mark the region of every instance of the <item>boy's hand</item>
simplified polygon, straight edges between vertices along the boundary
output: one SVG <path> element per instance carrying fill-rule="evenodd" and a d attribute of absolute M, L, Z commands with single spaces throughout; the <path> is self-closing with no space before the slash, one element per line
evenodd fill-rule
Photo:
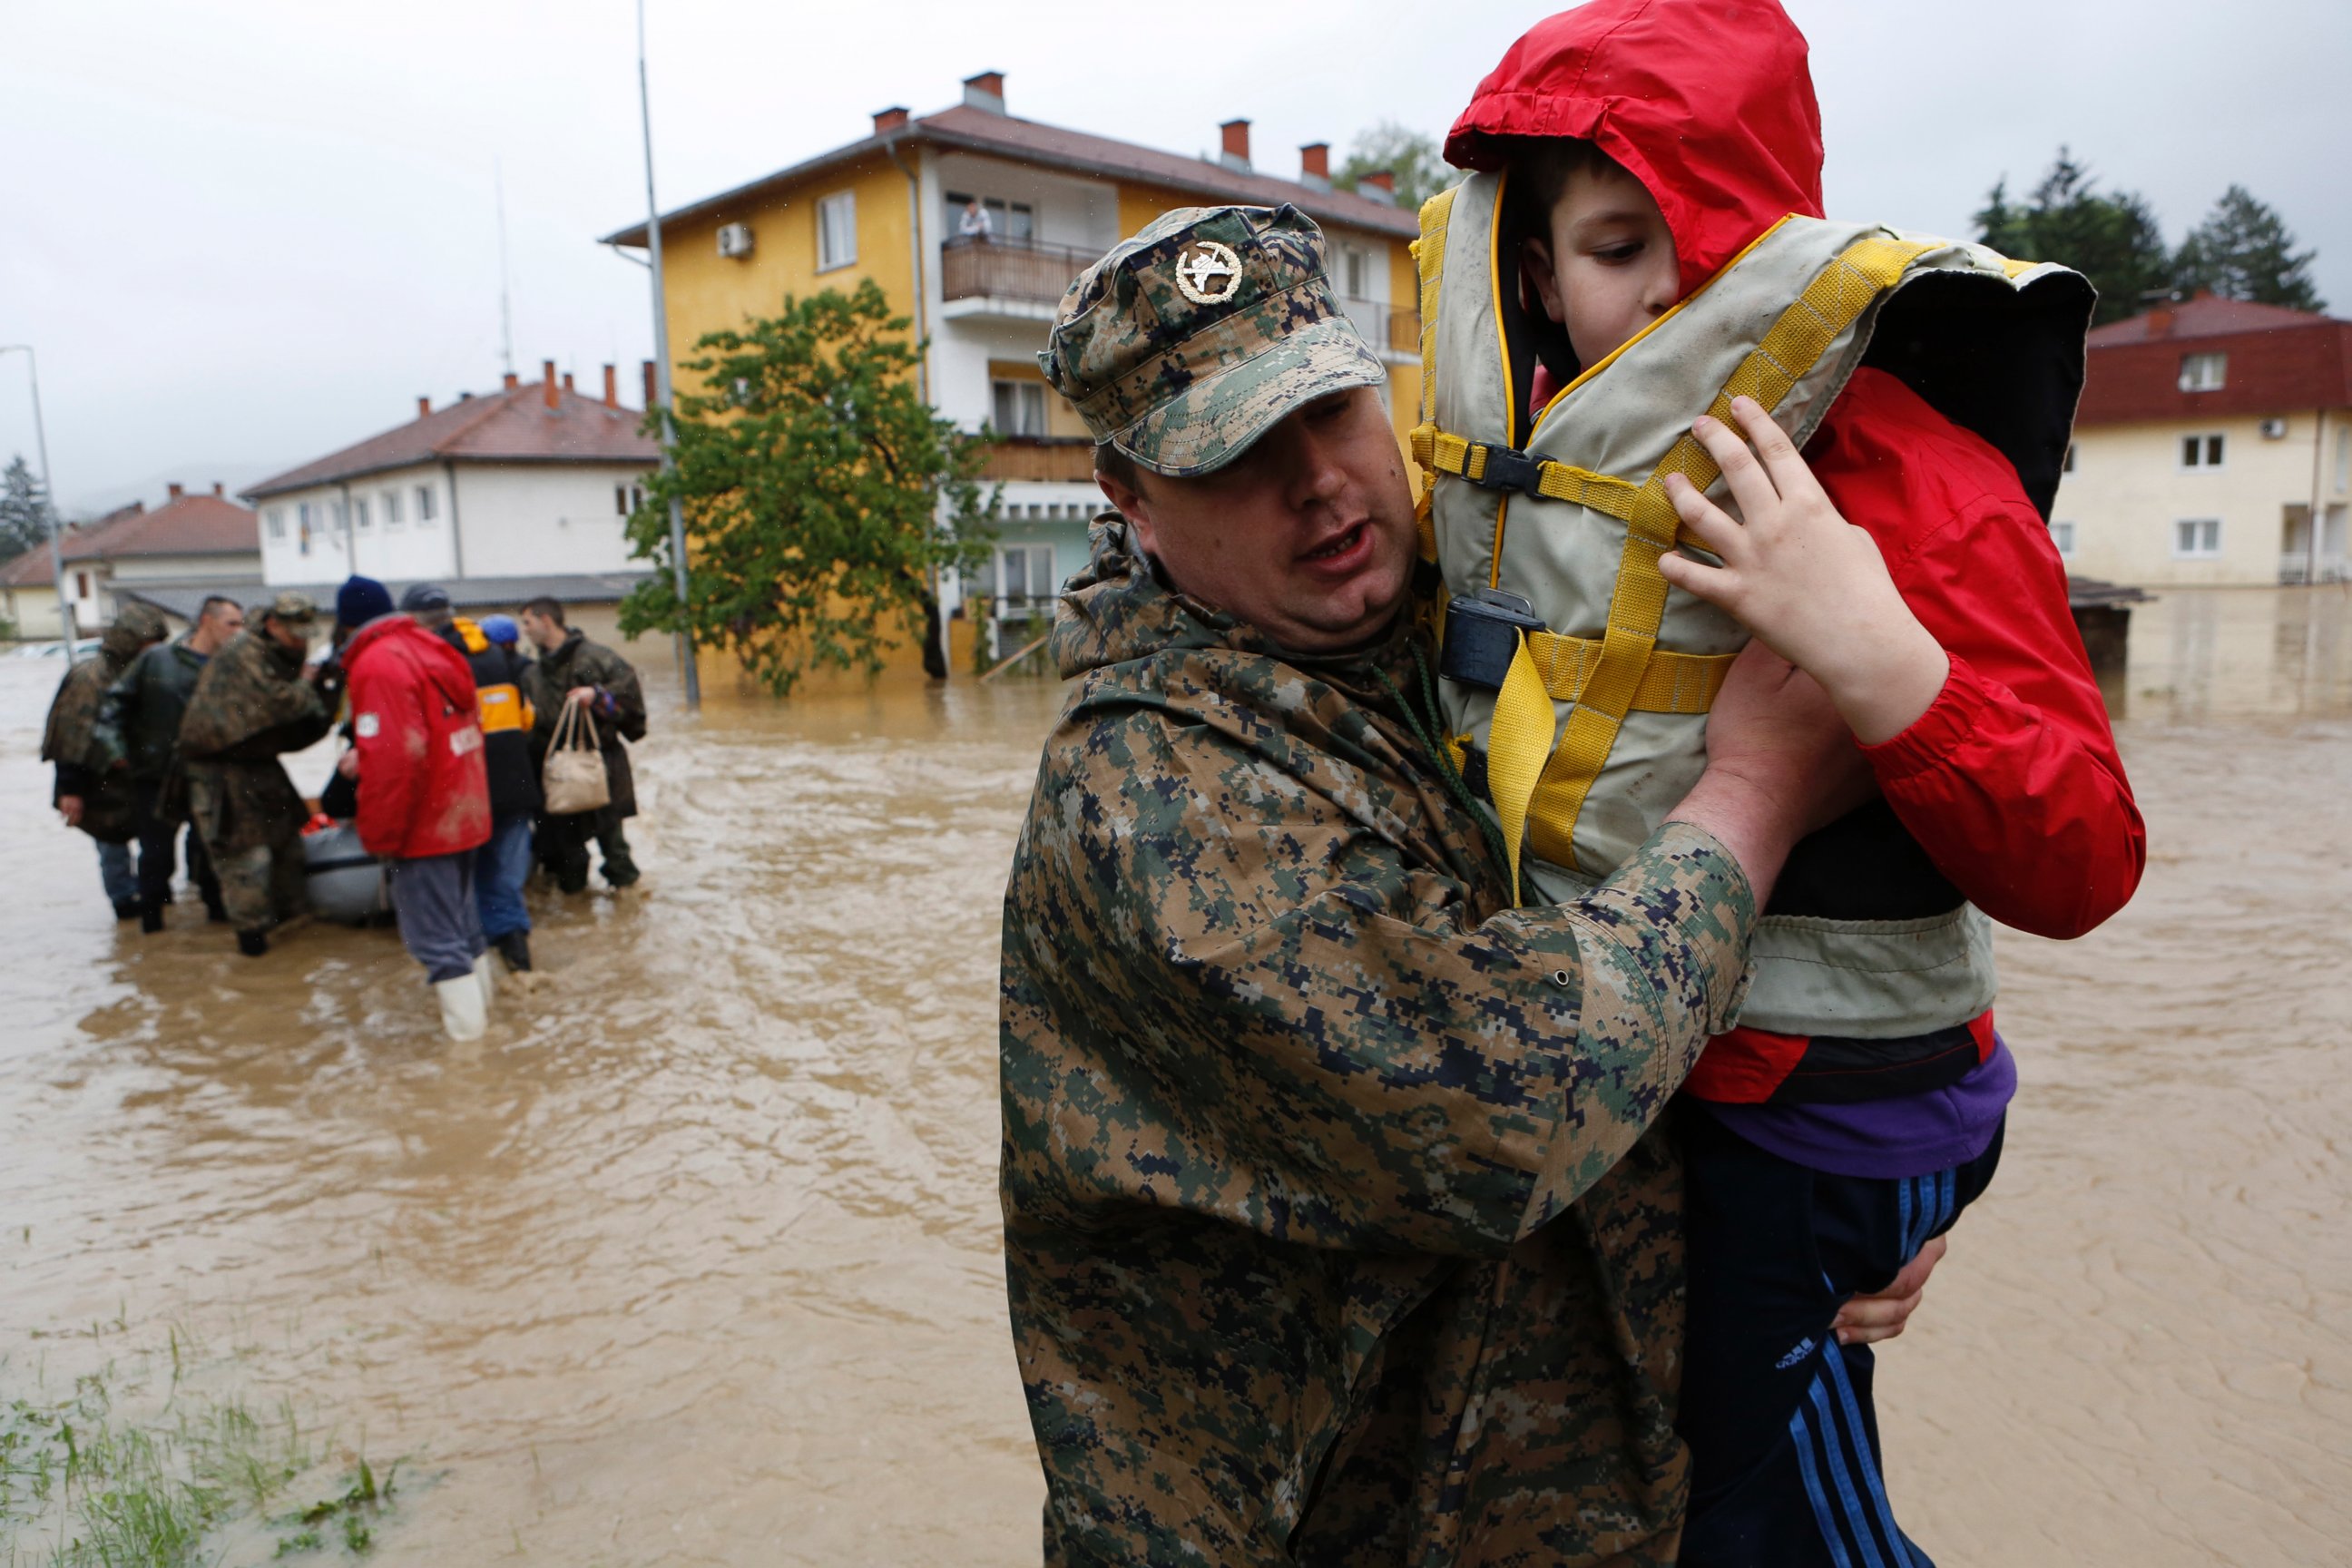
<path fill-rule="evenodd" d="M 1942 689 L 1950 667 L 1943 650 L 1902 600 L 1874 540 L 1841 517 L 1785 433 L 1751 399 L 1740 397 L 1732 407 L 1755 448 L 1717 420 L 1701 416 L 1692 431 L 1717 463 L 1743 517 L 1737 521 L 1678 474 L 1664 482 L 1686 531 L 1723 563 L 1716 567 L 1674 552 L 1661 558 L 1661 571 L 1670 584 L 1731 613 L 1773 650 L 1819 680 L 1856 737 L 1868 745 L 1892 739 L 1923 714 Z"/>
<path fill-rule="evenodd" d="M 1941 1236 L 1929 1240 L 1881 1293 L 1849 1299 L 1832 1322 L 1839 1345 L 1866 1344 L 1900 1335 L 1921 1301 L 1927 1279 L 1947 1250 L 1949 1239 Z"/>

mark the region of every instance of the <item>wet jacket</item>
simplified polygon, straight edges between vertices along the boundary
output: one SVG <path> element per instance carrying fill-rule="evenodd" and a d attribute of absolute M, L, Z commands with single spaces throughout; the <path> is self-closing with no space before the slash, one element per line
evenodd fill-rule
<path fill-rule="evenodd" d="M 160 613 L 142 604 L 127 606 L 101 637 L 98 656 L 75 663 L 63 678 L 46 720 L 40 760 L 55 765 L 52 805 L 69 795 L 84 801 L 80 828 L 103 843 L 125 843 L 136 834 L 136 807 L 129 776 L 110 773 L 106 754 L 97 744 L 97 729 L 105 694 L 146 644 L 164 635 L 167 624 Z"/>
<path fill-rule="evenodd" d="M 1948 654 L 1951 673 L 1935 703 L 1905 732 L 1866 751 L 1885 801 L 1799 847 L 1775 892 L 1773 912 L 1849 917 L 1854 879 L 1895 868 L 1909 881 L 1942 883 L 2000 921 L 2045 937 L 2072 938 L 2094 929 L 2130 899 L 2146 861 L 2145 832 L 2070 608 L 2064 568 L 2013 467 L 1987 441 L 1952 423 L 1895 375 L 1867 366 L 1854 374 L 1805 452 L 1841 515 L 1873 534 L 1907 605 Z M 1532 27 L 1479 87 L 1445 142 L 1449 161 L 1481 170 L 1503 166 L 1514 136 L 1589 139 L 1643 182 L 1673 231 L 1683 291 L 1694 290 L 1788 213 L 1822 216 L 1820 121 L 1801 35 L 1774 0 L 1597 0 Z M 1804 1041 L 1742 1030 L 1729 1047 L 1710 1053 L 1693 1086 L 1717 1099 L 1765 1099 L 1805 1049 Z M 1717 389 L 1693 387 L 1695 411 Z"/>
<path fill-rule="evenodd" d="M 542 759 L 562 707 L 565 693 L 577 687 L 599 688 L 610 702 L 600 700 L 593 714 L 611 792 L 611 805 L 593 815 L 598 829 L 636 814 L 632 767 L 625 742 L 641 741 L 646 732 L 646 710 L 641 684 L 634 668 L 616 652 L 586 639 L 579 629 L 571 629 L 564 642 L 553 650 L 541 653 L 530 667 L 523 691 L 536 711 L 531 744 L 534 757 Z"/>
<path fill-rule="evenodd" d="M 275 853 L 299 853 L 299 832 L 309 813 L 277 757 L 303 749 L 323 738 L 332 727 L 339 694 L 330 679 L 305 679 L 302 651 L 284 649 L 257 626 L 239 633 L 208 661 L 196 681 L 180 726 L 180 752 L 188 778 L 190 812 L 217 865 L 247 850 L 268 847 Z"/>
<path fill-rule="evenodd" d="M 184 637 L 141 654 L 105 693 L 94 737 L 99 752 L 108 760 L 122 759 L 133 782 L 146 783 L 160 780 L 174 760 L 182 718 L 209 657 L 192 650 Z"/>
<path fill-rule="evenodd" d="M 493 821 L 538 811 L 542 798 L 530 744 L 533 709 L 522 690 L 530 665 L 514 647 L 491 643 L 473 620 L 460 616 L 438 635 L 467 661 L 477 689 L 478 718 L 484 738 L 484 758 Z"/>
<path fill-rule="evenodd" d="M 407 615 L 380 616 L 355 632 L 345 647 L 355 749 L 359 754 L 357 827 L 364 848 L 380 857 L 416 858 L 471 850 L 488 840 L 492 826 L 475 681 L 465 658 Z"/>
<path fill-rule="evenodd" d="M 1685 1458 L 1670 1424 L 1681 1331 L 1680 1169 L 1651 1122 L 1736 1000 L 1755 908 L 1743 874 L 1709 836 L 1673 824 L 1580 904 L 1511 910 L 1503 867 L 1417 742 L 1396 690 L 1419 680 L 1404 625 L 1363 655 L 1287 658 L 1253 630 L 1163 588 L 1113 522 L 1097 527 L 1094 561 L 1067 588 L 1053 647 L 1076 691 L 1046 745 L 1004 899 L 1000 1028 L 1005 1268 L 1020 1373 L 1047 1480 L 1048 1563 L 1578 1564 L 1671 1563 L 1685 1495 Z"/>

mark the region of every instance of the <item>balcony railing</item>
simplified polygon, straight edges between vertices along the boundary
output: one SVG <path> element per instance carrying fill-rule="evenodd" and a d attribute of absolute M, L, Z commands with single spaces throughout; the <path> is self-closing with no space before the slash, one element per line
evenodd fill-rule
<path fill-rule="evenodd" d="M 1000 444 L 989 450 L 980 474 L 984 480 L 1021 480 L 1088 483 L 1093 478 L 1092 442 L 1086 437 L 1015 436 L 999 437 Z"/>
<path fill-rule="evenodd" d="M 942 300 L 949 300 L 979 298 L 1003 299 L 1049 306 L 1058 304 L 1071 282 L 1103 253 L 1097 250 L 1026 240 L 959 236 L 946 240 L 941 247 Z"/>
<path fill-rule="evenodd" d="M 1343 298 L 1340 301 L 1343 310 L 1375 351 L 1417 357 L 1420 352 L 1421 317 L 1417 308 L 1397 307 L 1352 298 Z"/>

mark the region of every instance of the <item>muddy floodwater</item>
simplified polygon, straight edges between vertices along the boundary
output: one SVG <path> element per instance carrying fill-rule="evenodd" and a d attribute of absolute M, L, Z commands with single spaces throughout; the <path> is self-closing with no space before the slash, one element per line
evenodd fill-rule
<path fill-rule="evenodd" d="M 638 757 L 640 892 L 533 899 L 541 987 L 502 1001 L 480 1047 L 445 1044 L 419 973 L 388 932 L 312 928 L 246 962 L 190 898 L 155 938 L 111 921 L 86 840 L 56 826 L 34 755 L 56 664 L 0 658 L 0 1404 L 184 1336 L 197 1383 L 299 1411 L 415 1479 L 377 1531 L 381 1563 L 1013 1564 L 1036 1562 L 1039 1482 L 1005 1334 L 995 1204 L 994 969 L 1002 880 L 1057 689 L 1044 681 L 791 706 L 714 697 L 698 720 L 659 707 Z M 2178 593 L 2140 609 L 2113 702 L 2154 847 L 2137 901 L 2103 931 L 2070 945 L 2003 935 L 2000 1016 L 2023 1079 L 1999 1182 L 1963 1221 L 1916 1329 L 1881 1361 L 1894 1493 L 1907 1530 L 1944 1564 L 2323 1564 L 2352 1548 L 2352 600 L 2326 589 Z M 323 782 L 324 751 L 299 760 L 298 784 Z"/>

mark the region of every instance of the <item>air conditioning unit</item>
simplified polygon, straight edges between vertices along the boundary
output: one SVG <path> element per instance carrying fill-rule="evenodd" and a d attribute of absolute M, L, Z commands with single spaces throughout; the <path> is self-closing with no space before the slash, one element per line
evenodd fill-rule
<path fill-rule="evenodd" d="M 717 232 L 718 253 L 722 258 L 740 258 L 748 257 L 753 252 L 754 239 L 751 226 L 744 223 L 732 223 L 720 226 Z"/>
<path fill-rule="evenodd" d="M 2263 438 L 2274 440 L 2286 438 L 2288 431 L 2288 421 L 2283 417 L 2263 418 L 2259 426 Z"/>

